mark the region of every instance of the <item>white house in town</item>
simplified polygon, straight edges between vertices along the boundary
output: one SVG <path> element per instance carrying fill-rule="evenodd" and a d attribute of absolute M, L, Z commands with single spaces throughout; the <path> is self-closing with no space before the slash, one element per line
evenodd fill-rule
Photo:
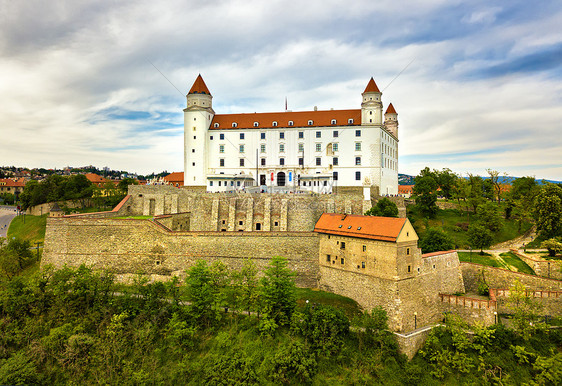
<path fill-rule="evenodd" d="M 398 128 L 397 113 L 390 103 L 383 118 L 382 95 L 372 77 L 362 95 L 361 108 L 349 110 L 305 111 L 295 112 L 291 111 L 268 113 L 216 114 L 212 107 L 212 96 L 200 74 L 187 95 L 187 106 L 184 110 L 184 139 L 185 163 L 184 186 L 203 191 L 216 192 L 237 190 L 296 191 L 312 191 L 320 193 L 335 193 L 364 192 L 367 187 L 377 187 L 381 195 L 398 193 Z"/>

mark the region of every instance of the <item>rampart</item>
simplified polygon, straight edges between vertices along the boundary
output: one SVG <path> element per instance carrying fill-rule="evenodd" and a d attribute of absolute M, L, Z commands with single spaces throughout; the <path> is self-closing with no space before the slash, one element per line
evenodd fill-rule
<path fill-rule="evenodd" d="M 562 291 L 525 290 L 525 296 L 532 298 L 542 305 L 541 314 L 555 316 L 562 316 Z M 512 312 L 508 301 L 511 291 L 510 289 L 490 289 L 490 298 L 497 301 L 499 312 Z"/>
<path fill-rule="evenodd" d="M 529 255 L 522 253 L 515 249 L 511 249 L 511 251 L 524 261 L 528 265 L 532 268 L 537 275 L 541 276 L 555 279 L 562 280 L 562 261 L 558 260 L 549 260 L 537 259 Z"/>
<path fill-rule="evenodd" d="M 497 311 L 497 302 L 494 300 L 487 300 L 474 298 L 470 297 L 447 294 L 439 294 L 441 302 L 445 304 L 444 308 L 444 312 L 450 312 L 460 316 L 465 321 L 469 323 L 480 322 L 487 326 L 494 324 L 496 321 L 496 314 L 493 313 Z"/>
<path fill-rule="evenodd" d="M 219 259 L 231 268 L 240 268 L 246 258 L 253 258 L 259 269 L 263 271 L 272 255 L 286 256 L 292 269 L 298 272 L 297 282 L 298 286 L 317 287 L 318 266 L 317 262 L 318 240 L 317 236 L 310 232 L 172 232 L 165 226 L 149 220 L 99 218 L 86 218 L 82 216 L 74 217 L 48 218 L 42 265 L 50 264 L 58 268 L 66 265 L 77 266 L 82 264 L 110 270 L 117 274 L 133 274 L 139 272 L 167 277 L 174 275 L 182 275 L 197 259 L 204 259 L 210 262 Z"/>

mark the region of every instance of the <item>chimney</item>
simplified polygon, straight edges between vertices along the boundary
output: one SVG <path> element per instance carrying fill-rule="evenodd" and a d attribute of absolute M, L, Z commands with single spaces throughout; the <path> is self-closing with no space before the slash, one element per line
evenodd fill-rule
<path fill-rule="evenodd" d="M 317 111 L 318 109 L 318 107 L 316 106 L 314 106 L 314 111 Z"/>
<path fill-rule="evenodd" d="M 341 218 L 342 221 L 346 219 L 345 218 L 347 217 L 347 214 L 343 214 Z"/>

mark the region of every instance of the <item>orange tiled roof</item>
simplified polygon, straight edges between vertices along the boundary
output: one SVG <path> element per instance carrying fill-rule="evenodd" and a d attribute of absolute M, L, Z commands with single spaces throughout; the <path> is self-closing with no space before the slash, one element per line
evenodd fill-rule
<path fill-rule="evenodd" d="M 25 181 L 20 181 L 22 180 L 15 181 L 11 179 L 0 179 L 0 184 L 1 186 L 12 187 L 25 187 Z"/>
<path fill-rule="evenodd" d="M 201 75 L 199 74 L 190 90 L 188 94 L 204 94 L 211 95 L 211 94 L 204 81 Z"/>
<path fill-rule="evenodd" d="M 371 77 L 365 90 L 364 89 L 364 93 L 371 92 L 375 92 L 380 93 L 380 92 L 373 78 L 374 77 Z"/>
<path fill-rule="evenodd" d="M 170 183 L 181 183 L 181 185 L 183 185 L 184 179 L 184 173 L 182 172 L 173 172 L 162 178 L 164 179 L 164 180 L 169 182 Z"/>
<path fill-rule="evenodd" d="M 97 184 L 104 183 L 108 181 L 108 180 L 103 177 L 98 175 L 94 173 L 88 173 L 84 176 L 91 182 Z"/>
<path fill-rule="evenodd" d="M 398 193 L 406 194 L 409 193 L 413 193 L 413 186 L 415 185 L 399 185 L 398 188 Z"/>
<path fill-rule="evenodd" d="M 456 252 L 456 250 L 449 250 L 445 251 L 440 251 L 436 252 L 428 253 L 422 255 L 422 258 L 424 258 L 446 254 Z"/>
<path fill-rule="evenodd" d="M 392 104 L 391 102 L 387 109 L 385 114 L 397 114 L 396 110 L 395 109 Z"/>
<path fill-rule="evenodd" d="M 342 126 L 357 125 L 361 124 L 361 109 L 354 109 L 352 110 L 336 110 L 314 111 L 288 112 L 256 113 L 230 114 L 219 114 L 214 116 L 210 129 L 233 129 L 232 123 L 236 123 L 238 129 L 251 129 L 301 127 Z M 277 127 L 273 126 L 273 122 L 277 122 Z M 351 118 L 354 123 L 348 123 Z M 335 118 L 336 124 L 331 123 Z M 289 121 L 293 122 L 292 126 L 289 125 Z M 256 121 L 258 126 L 253 126 Z M 309 121 L 313 122 L 309 126 Z M 214 126 L 218 123 L 219 127 Z"/>
<path fill-rule="evenodd" d="M 396 241 L 396 240 L 406 221 L 406 218 L 397 218 L 370 216 L 352 215 L 346 215 L 331 213 L 323 213 L 315 226 L 314 231 L 320 233 L 324 233 L 345 236 L 388 241 Z"/>

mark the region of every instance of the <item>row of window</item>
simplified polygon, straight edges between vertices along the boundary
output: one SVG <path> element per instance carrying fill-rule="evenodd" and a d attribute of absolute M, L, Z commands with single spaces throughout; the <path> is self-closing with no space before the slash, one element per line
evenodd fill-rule
<path fill-rule="evenodd" d="M 260 133 L 260 137 L 261 141 L 266 139 L 266 135 L 265 131 Z M 299 131 L 298 134 L 298 138 L 303 140 L 304 136 L 304 131 Z M 315 137 L 318 138 L 322 138 L 322 132 L 320 131 L 316 131 L 315 133 Z M 339 131 L 334 130 L 332 134 L 334 138 L 340 137 L 339 136 Z M 279 139 L 285 139 L 285 132 L 279 132 Z M 356 130 L 355 132 L 355 136 L 357 137 L 361 137 L 361 130 Z M 245 139 L 245 133 L 239 133 L 239 137 L 241 141 Z M 225 134 L 220 132 L 219 136 L 220 140 L 224 140 L 225 138 Z M 213 136 L 209 137 L 212 141 L 213 137 Z"/>
<path fill-rule="evenodd" d="M 326 255 L 326 259 L 327 263 L 334 263 L 338 260 L 338 256 L 335 256 L 335 258 L 332 262 L 332 258 L 330 254 Z M 363 269 L 367 268 L 366 267 L 366 262 L 362 260 L 361 265 L 360 267 L 358 264 L 357 268 L 361 267 Z M 345 265 L 345 258 L 341 257 L 339 258 L 341 266 L 342 265 Z"/>
<path fill-rule="evenodd" d="M 316 157 L 315 162 L 316 166 L 322 166 L 322 157 Z M 337 166 L 339 165 L 339 161 L 338 157 L 332 157 L 332 165 Z M 360 157 L 355 157 L 355 166 L 361 166 L 362 162 Z M 219 161 L 219 167 L 225 167 L 225 158 L 220 158 Z M 285 166 L 285 158 L 279 158 L 279 166 Z M 299 166 L 304 166 L 304 160 L 301 156 L 298 159 Z M 266 166 L 266 159 L 261 157 L 260 162 L 261 166 Z M 245 159 L 240 157 L 240 166 L 243 167 L 245 166 Z"/>
<path fill-rule="evenodd" d="M 331 146 L 331 152 L 335 152 L 339 151 L 339 143 L 333 143 L 328 145 Z M 322 143 L 315 143 L 315 152 L 322 152 Z M 361 142 L 355 142 L 355 151 L 361 151 Z M 266 153 L 266 144 L 260 144 L 260 153 Z M 304 144 L 299 142 L 298 147 L 298 152 L 304 152 Z M 219 148 L 219 153 L 225 153 L 225 145 L 220 143 Z M 279 146 L 279 152 L 285 152 L 285 144 L 281 143 Z M 239 153 L 245 153 L 245 145 L 241 144 L 239 147 Z M 193 148 L 191 152 L 196 152 Z"/>
<path fill-rule="evenodd" d="M 307 126 L 311 126 L 315 125 L 313 120 L 308 120 L 307 124 L 309 125 Z M 230 126 L 234 128 L 238 127 L 238 123 L 236 122 L 232 122 Z M 337 124 L 337 120 L 332 118 L 331 122 L 332 126 Z M 278 126 L 278 122 L 277 121 L 273 121 L 272 123 L 272 127 L 276 127 Z M 253 127 L 258 127 L 260 126 L 259 122 L 255 121 L 253 124 Z M 348 124 L 352 124 L 354 123 L 354 119 L 350 118 L 349 120 L 348 118 Z M 288 126 L 294 126 L 294 121 L 290 120 L 292 121 L 288 121 Z M 219 128 L 220 124 L 217 122 L 218 123 L 214 123 L 214 128 Z"/>

